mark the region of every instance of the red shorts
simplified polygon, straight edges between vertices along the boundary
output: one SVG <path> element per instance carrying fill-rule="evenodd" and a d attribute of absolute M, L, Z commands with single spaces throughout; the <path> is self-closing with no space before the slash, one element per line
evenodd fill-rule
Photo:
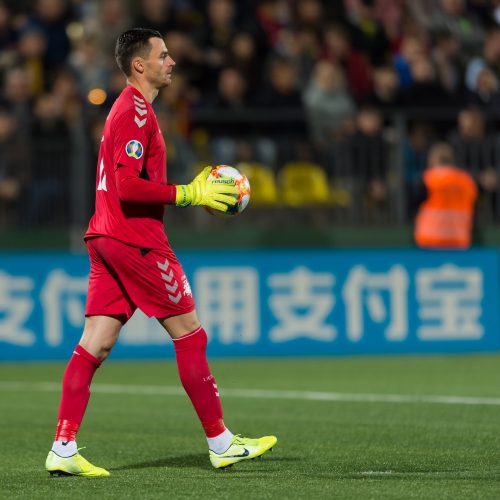
<path fill-rule="evenodd" d="M 107 237 L 98 237 L 87 240 L 90 263 L 89 284 L 85 315 L 126 315 L 127 321 L 138 307 L 149 317 L 163 318 L 187 313 L 195 309 L 195 306 L 190 286 L 185 274 L 172 249 L 167 245 L 159 250 L 143 249 L 127 245 L 117 240 Z"/>

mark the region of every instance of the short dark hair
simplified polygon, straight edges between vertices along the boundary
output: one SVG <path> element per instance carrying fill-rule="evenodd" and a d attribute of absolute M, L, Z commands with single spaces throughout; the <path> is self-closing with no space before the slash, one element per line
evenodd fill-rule
<path fill-rule="evenodd" d="M 131 63 L 132 59 L 137 56 L 147 57 L 151 48 L 149 41 L 150 38 L 163 38 L 160 32 L 156 30 L 144 28 L 133 28 L 123 33 L 118 37 L 115 49 L 115 58 L 118 65 L 122 72 L 128 77 L 132 74 Z"/>
<path fill-rule="evenodd" d="M 452 146 L 445 142 L 438 142 L 432 145 L 428 153 L 428 160 L 431 165 L 445 166 L 450 165 L 454 165 L 455 159 L 455 155 Z"/>

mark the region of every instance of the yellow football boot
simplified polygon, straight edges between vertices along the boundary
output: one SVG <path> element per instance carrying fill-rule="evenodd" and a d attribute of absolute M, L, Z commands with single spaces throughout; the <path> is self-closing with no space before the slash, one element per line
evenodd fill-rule
<path fill-rule="evenodd" d="M 232 440 L 231 444 L 227 450 L 221 454 L 218 454 L 209 449 L 209 453 L 210 461 L 214 468 L 222 468 L 230 466 L 238 462 L 259 457 L 267 451 L 273 448 L 277 441 L 276 436 L 265 436 L 260 438 L 254 439 L 242 437 L 241 435 L 235 435 Z"/>
<path fill-rule="evenodd" d="M 52 451 L 50 451 L 47 457 L 45 466 L 47 471 L 54 476 L 71 475 L 87 477 L 105 477 L 111 475 L 108 471 L 102 468 L 95 466 L 86 460 L 83 456 L 78 453 L 66 458 L 61 457 Z"/>

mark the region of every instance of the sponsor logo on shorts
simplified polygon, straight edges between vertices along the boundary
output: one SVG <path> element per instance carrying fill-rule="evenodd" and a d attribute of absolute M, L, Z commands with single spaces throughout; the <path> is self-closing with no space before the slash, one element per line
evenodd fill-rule
<path fill-rule="evenodd" d="M 144 151 L 141 142 L 140 142 L 136 140 L 132 140 L 127 143 L 127 144 L 125 148 L 126 152 L 127 155 L 136 159 L 140 159 L 142 156 Z"/>

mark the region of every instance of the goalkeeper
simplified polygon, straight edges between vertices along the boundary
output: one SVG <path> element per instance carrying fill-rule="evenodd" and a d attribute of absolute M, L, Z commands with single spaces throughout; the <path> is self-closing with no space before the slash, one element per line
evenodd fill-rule
<path fill-rule="evenodd" d="M 85 237 L 90 259 L 90 273 L 83 334 L 64 372 L 55 440 L 46 460 L 46 469 L 52 474 L 66 474 L 92 477 L 110 475 L 107 470 L 93 465 L 78 453 L 76 438 L 90 395 L 90 386 L 95 371 L 107 357 L 117 340 L 121 329 L 137 308 L 158 320 L 173 339 L 180 380 L 192 403 L 207 437 L 210 461 L 214 467 L 220 468 L 261 455 L 277 443 L 274 436 L 251 439 L 232 434 L 225 425 L 217 386 L 206 359 L 207 336 L 197 316 L 190 286 L 181 266 L 169 244 L 164 230 L 163 219 L 165 205 L 203 205 L 223 211 L 235 203 L 237 190 L 234 185 L 217 184 L 207 180 L 210 167 L 205 168 L 189 185 L 168 185 L 166 171 L 166 147 L 151 104 L 161 88 L 170 85 L 174 63 L 159 32 L 135 27 L 118 37 L 115 54 L 118 65 L 127 78 L 127 85 L 115 102 L 105 124 L 97 163 L 96 206 Z"/>

